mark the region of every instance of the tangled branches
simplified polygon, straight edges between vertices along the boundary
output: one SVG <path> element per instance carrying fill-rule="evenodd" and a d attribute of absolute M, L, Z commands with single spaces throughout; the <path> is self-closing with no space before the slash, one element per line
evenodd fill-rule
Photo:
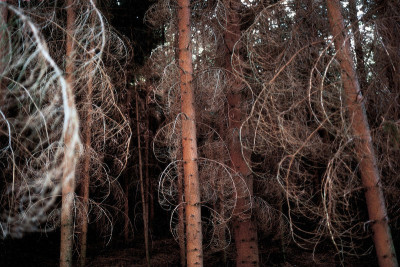
<path fill-rule="evenodd" d="M 131 131 L 128 122 L 120 108 L 120 101 L 116 90 L 125 87 L 125 69 L 129 51 L 124 42 L 112 29 L 92 1 L 77 1 L 73 4 L 77 15 L 73 34 L 74 44 L 73 61 L 74 67 L 74 83 L 67 86 L 61 71 L 58 67 L 64 64 L 66 56 L 65 52 L 66 22 L 63 13 L 65 9 L 56 1 L 41 1 L 26 7 L 24 12 L 13 7 L 7 6 L 12 14 L 1 31 L 7 41 L 1 44 L 2 61 L 2 104 L 2 147 L 2 164 L 7 167 L 3 174 L 7 178 L 7 198 L 3 197 L 2 201 L 7 207 L 2 220 L 6 221 L 3 231 L 19 235 L 28 230 L 36 231 L 46 219 L 47 215 L 51 212 L 51 221 L 56 222 L 59 215 L 57 208 L 58 198 L 60 191 L 60 177 L 67 161 L 74 162 L 79 158 L 77 148 L 80 138 L 91 135 L 91 141 L 84 144 L 82 151 L 84 156 L 89 157 L 92 190 L 96 190 L 96 197 L 90 201 L 97 212 L 107 215 L 108 211 L 101 204 L 112 194 L 117 204 L 122 198 L 122 191 L 116 179 L 126 165 Z M 63 136 L 67 130 L 72 138 L 72 147 L 68 147 L 69 154 L 64 157 L 64 143 Z M 77 166 L 77 173 L 82 173 L 83 164 L 81 160 Z M 23 229 L 19 226 L 14 230 L 8 230 L 15 225 L 28 225 Z M 88 214 L 82 214 L 78 210 L 76 214 L 81 214 L 83 218 L 87 218 Z M 78 127 L 78 115 L 83 123 Z M 58 223 L 48 223 L 53 229 Z M 76 108 L 71 100 L 76 99 Z M 92 123 L 88 125 L 89 116 Z M 76 203 L 77 210 L 81 204 Z M 37 27 L 41 28 L 41 36 Z M 79 198 L 74 199 L 79 202 Z"/>
<path fill-rule="evenodd" d="M 339 66 L 331 43 L 328 42 L 327 22 L 323 15 L 324 6 L 313 1 L 306 1 L 301 5 L 294 1 L 286 1 L 263 9 L 257 16 L 254 22 L 245 33 L 237 46 L 246 48 L 246 60 L 239 62 L 235 68 L 237 74 L 250 83 L 253 90 L 257 96 L 247 119 L 241 129 L 254 129 L 253 135 L 242 139 L 243 149 L 253 151 L 263 160 L 247 162 L 260 177 L 272 177 L 269 172 L 272 160 L 277 165 L 276 180 L 284 191 L 288 210 L 288 218 L 292 236 L 295 242 L 301 246 L 307 247 L 311 245 L 315 248 L 325 239 L 331 240 L 339 253 L 359 254 L 370 251 L 358 241 L 369 236 L 367 229 L 368 223 L 355 148 L 356 139 L 350 131 L 352 122 L 346 112 Z M 363 88 L 366 92 L 366 99 L 385 96 Z M 382 139 L 376 136 L 375 139 L 378 145 Z M 368 73 L 374 75 L 375 70 L 371 68 Z M 387 155 L 380 154 L 382 159 L 388 159 Z M 373 126 L 377 118 L 371 117 Z M 375 110 L 380 108 L 373 105 Z"/>
<path fill-rule="evenodd" d="M 216 17 L 221 7 L 219 1 L 191 1 L 192 19 L 192 38 L 191 47 L 193 55 L 193 83 L 195 95 L 196 123 L 199 160 L 199 172 L 201 188 L 201 199 L 203 210 L 203 215 L 204 232 L 210 234 L 205 238 L 214 251 L 226 248 L 230 241 L 228 226 L 229 221 L 233 218 L 247 217 L 252 205 L 251 193 L 241 174 L 227 166 L 232 165 L 228 144 L 233 135 L 226 132 L 228 127 L 228 118 L 226 114 L 226 96 L 232 84 L 224 67 L 226 52 L 222 44 L 224 31 Z M 165 43 L 154 50 L 145 68 L 154 82 L 154 100 L 163 111 L 167 119 L 166 125 L 159 130 L 154 138 L 153 149 L 157 159 L 163 162 L 170 162 L 160 177 L 159 192 L 159 200 L 161 205 L 167 209 L 172 209 L 171 230 L 177 240 L 185 237 L 179 235 L 180 221 L 184 220 L 178 210 L 185 204 L 180 183 L 182 176 L 182 166 L 181 121 L 182 117 L 180 104 L 179 72 L 178 63 L 176 57 L 176 6 L 170 1 L 160 1 L 147 12 L 147 21 L 155 26 L 164 25 L 165 18 L 169 18 L 169 23 L 165 30 L 168 38 Z M 243 203 L 239 210 L 237 206 L 238 200 Z"/>
<path fill-rule="evenodd" d="M 267 219 L 266 214 L 282 220 L 280 227 L 288 227 L 295 242 L 301 246 L 315 249 L 325 240 L 331 241 L 339 254 L 360 254 L 370 252 L 360 241 L 370 235 L 368 228 L 369 224 L 360 176 L 356 147 L 357 138 L 351 131 L 353 122 L 347 112 L 339 63 L 331 41 L 335 36 L 330 36 L 325 7 L 323 1 L 294 1 L 240 1 L 241 9 L 224 1 L 192 2 L 192 43 L 196 94 L 197 122 L 200 134 L 200 147 L 204 144 L 203 156 L 229 164 L 230 158 L 219 154 L 214 159 L 210 149 L 216 140 L 220 148 L 229 141 L 230 133 L 223 133 L 229 119 L 225 116 L 227 93 L 233 87 L 238 86 L 236 93 L 246 97 L 239 109 L 247 112 L 247 119 L 241 128 L 241 142 L 244 154 L 251 153 L 247 163 L 258 177 L 257 188 L 261 198 L 254 198 L 258 218 Z M 398 116 L 399 80 L 395 70 L 399 69 L 398 62 L 398 31 L 398 9 L 392 1 L 388 1 L 390 8 L 372 5 L 371 10 L 365 10 L 360 29 L 351 25 L 347 29 L 352 31 L 348 38 L 352 38 L 365 102 L 382 178 L 383 187 L 386 192 L 390 214 L 397 219 L 398 215 L 397 193 L 398 175 L 399 120 Z M 160 190 L 162 204 L 180 205 L 174 185 L 179 171 L 180 132 L 179 127 L 180 113 L 179 109 L 178 68 L 175 57 L 176 38 L 175 5 L 169 1 L 159 1 L 148 13 L 148 22 L 158 27 L 170 21 L 166 30 L 169 39 L 154 51 L 148 65 L 155 83 L 155 100 L 163 110 L 169 121 L 157 134 L 154 143 L 154 150 L 157 157 L 167 162 L 173 162 L 163 175 Z M 226 49 L 223 34 L 235 27 L 242 31 L 241 39 L 234 44 L 231 57 L 232 71 L 224 68 Z M 234 26 L 230 25 L 230 9 L 236 9 L 241 19 Z M 356 9 L 355 18 L 348 18 L 352 24 L 359 23 Z M 215 130 L 211 132 L 203 125 L 208 125 Z M 271 228 L 275 222 L 268 221 Z M 361 44 L 356 44 L 360 40 L 366 40 Z"/>
<path fill-rule="evenodd" d="M 11 24 L 4 20 L 0 23 L 9 27 L 2 27 L 1 33 L 2 37 L 1 50 L 2 59 L 1 68 L 1 161 L 3 167 L 4 184 L 2 186 L 4 192 L 1 199 L 2 210 L 1 217 L 1 228 L 3 237 L 10 236 L 20 237 L 24 232 L 38 231 L 57 202 L 61 187 L 60 180 L 67 166 L 72 167 L 68 171 L 73 175 L 80 144 L 78 130 L 78 118 L 70 88 L 63 77 L 62 72 L 51 56 L 46 43 L 38 28 L 26 14 L 14 7 L 0 3 L 2 9 L 8 9 Z M 68 146 L 64 147 L 67 134 L 70 138 Z"/>

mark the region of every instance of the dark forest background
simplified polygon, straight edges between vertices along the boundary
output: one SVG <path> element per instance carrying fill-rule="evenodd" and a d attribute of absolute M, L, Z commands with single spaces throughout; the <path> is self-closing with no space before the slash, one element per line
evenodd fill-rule
<path fill-rule="evenodd" d="M 201 212 L 202 248 L 204 266 L 386 266 L 396 266 L 395 250 L 400 251 L 400 164 L 400 4 L 393 0 L 314 1 L 310 0 L 207 0 L 189 1 L 190 21 L 185 31 L 190 31 L 190 46 L 182 48 L 183 25 L 180 11 L 187 7 L 179 1 L 170 0 L 24 1 L 0 1 L 0 191 L 0 266 L 54 266 L 60 264 L 60 235 L 69 227 L 72 253 L 67 266 L 197 266 L 190 258 L 186 247 L 190 233 L 186 227 L 188 209 L 185 150 L 185 120 L 193 120 L 195 128 L 200 203 L 195 204 Z M 195 115 L 191 118 L 182 111 L 184 63 L 190 59 L 193 70 L 190 79 Z M 67 184 L 73 184 L 69 223 L 63 220 Z M 379 254 L 379 240 L 389 237 L 393 252 Z M 381 226 L 390 232 L 381 237 L 376 229 Z M 367 132 L 359 132 L 359 123 L 366 125 Z M 182 57 L 182 51 L 191 51 L 188 58 Z"/>

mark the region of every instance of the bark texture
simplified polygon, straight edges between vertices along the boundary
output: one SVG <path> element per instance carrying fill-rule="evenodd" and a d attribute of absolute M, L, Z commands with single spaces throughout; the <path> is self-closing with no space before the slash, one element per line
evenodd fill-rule
<path fill-rule="evenodd" d="M 191 41 L 190 18 L 190 0 L 178 0 L 178 41 L 180 76 L 182 132 L 182 151 L 184 170 L 184 187 L 185 205 L 186 227 L 186 238 L 187 266 L 203 266 L 202 232 L 200 192 L 198 169 L 198 160 L 195 119 L 194 96 L 192 81 L 193 77 L 192 55 L 190 43 Z"/>
<path fill-rule="evenodd" d="M 74 167 L 74 163 L 69 159 L 71 155 L 67 154 L 75 148 L 71 148 L 72 133 L 72 129 L 67 131 L 64 138 L 65 146 L 65 157 L 62 181 L 62 196 L 61 219 L 61 232 L 60 255 L 60 267 L 68 267 L 72 266 L 73 242 L 73 231 L 74 225 L 73 210 L 75 186 Z M 74 41 L 73 39 L 74 27 L 76 16 L 73 6 L 73 0 L 67 0 L 66 4 L 67 8 L 67 18 L 66 63 L 66 80 L 72 91 L 74 83 Z M 69 107 L 75 104 L 71 103 L 73 98 L 71 96 L 68 103 Z"/>
<path fill-rule="evenodd" d="M 129 211 L 129 190 L 130 184 L 129 175 L 125 175 L 124 180 L 124 186 L 125 190 L 124 191 L 124 215 L 125 213 L 124 220 L 124 239 L 126 244 L 128 244 L 130 240 L 129 232 L 130 228 Z M 132 92 L 131 88 L 127 88 L 126 103 L 126 112 L 128 115 L 127 117 L 129 121 L 129 125 L 132 129 L 131 109 L 132 109 L 131 105 L 132 99 Z M 133 167 L 134 163 L 131 156 L 130 157 L 132 162 L 130 162 Z M 129 141 L 132 142 L 132 140 Z"/>
<path fill-rule="evenodd" d="M 242 7 L 241 1 L 237 0 L 229 0 L 224 2 L 228 10 L 227 17 L 227 23 L 224 38 L 227 49 L 225 65 L 227 72 L 227 78 L 232 84 L 227 98 L 228 102 L 229 129 L 228 130 L 230 137 L 229 149 L 233 167 L 234 170 L 244 179 L 249 190 L 248 192 L 238 192 L 239 197 L 237 203 L 236 212 L 241 215 L 234 219 L 233 228 L 237 255 L 236 260 L 236 266 L 241 267 L 259 266 L 259 259 L 257 229 L 253 220 L 252 222 L 251 210 L 248 210 L 253 192 L 253 181 L 251 171 L 248 166 L 244 157 L 248 160 L 249 155 L 243 155 L 240 141 L 239 130 L 243 122 L 242 101 L 242 91 L 244 86 L 240 79 L 233 75 L 233 68 L 232 64 L 241 56 L 237 53 L 233 53 L 234 47 L 241 36 L 239 11 Z M 244 188 L 238 187 L 239 190 Z M 240 177 L 235 178 L 240 180 Z"/>
<path fill-rule="evenodd" d="M 344 89 L 349 117 L 354 136 L 357 140 L 356 147 L 362 181 L 365 191 L 365 195 L 371 226 L 373 233 L 373 238 L 377 255 L 379 266 L 398 266 L 396 255 L 392 240 L 390 228 L 388 224 L 388 218 L 381 183 L 380 176 L 377 168 L 371 136 L 361 93 L 355 71 L 350 50 L 350 44 L 346 34 L 339 0 L 327 0 L 328 16 L 331 32 L 334 37 L 334 42 L 337 52 L 337 57 L 340 63 L 342 80 Z"/>
<path fill-rule="evenodd" d="M 139 96 L 136 90 L 136 106 L 137 138 L 138 146 L 139 168 L 139 172 L 140 184 L 142 204 L 143 214 L 144 231 L 145 249 L 147 266 L 150 266 L 150 258 L 148 228 L 148 206 L 145 189 L 146 188 L 143 176 L 143 164 L 141 146 L 141 140 L 139 114 Z"/>
<path fill-rule="evenodd" d="M 83 130 L 84 132 L 84 138 L 85 154 L 83 160 L 82 181 L 81 188 L 82 194 L 83 214 L 87 216 L 82 220 L 81 224 L 80 243 L 80 266 L 84 267 L 86 262 L 87 246 L 88 221 L 89 205 L 89 190 L 90 180 L 91 158 L 91 152 L 90 154 L 91 146 L 92 120 L 92 111 L 93 113 L 92 103 L 93 85 L 92 76 L 90 76 L 87 86 L 86 109 L 86 116 L 84 120 Z"/>

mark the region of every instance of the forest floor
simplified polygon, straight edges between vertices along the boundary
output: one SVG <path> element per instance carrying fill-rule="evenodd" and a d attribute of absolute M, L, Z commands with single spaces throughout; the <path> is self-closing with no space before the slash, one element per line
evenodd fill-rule
<path fill-rule="evenodd" d="M 146 257 L 144 247 L 144 242 L 139 241 L 128 247 L 120 245 L 120 248 L 106 249 L 100 249 L 104 251 L 100 252 L 94 248 L 90 248 L 89 255 L 88 262 L 88 266 L 117 267 L 126 267 L 130 266 L 141 267 L 146 267 Z M 156 240 L 152 242 L 151 265 L 155 267 L 162 266 L 179 266 L 179 248 L 176 242 L 172 239 Z"/>
<path fill-rule="evenodd" d="M 58 233 L 50 233 L 48 234 L 36 234 L 27 236 L 22 239 L 0 241 L 0 266 L 3 267 L 48 267 L 58 266 L 59 252 Z M 123 242 L 115 241 L 108 246 L 104 246 L 102 242 L 93 244 L 89 244 L 87 266 L 94 267 L 146 267 L 145 257 L 144 242 L 139 237 L 130 244 L 124 244 Z M 333 251 L 322 251 L 318 252 L 313 255 L 311 251 L 304 251 L 295 246 L 291 246 L 286 249 L 286 262 L 283 262 L 281 253 L 278 246 L 271 244 L 268 246 L 260 246 L 260 254 L 261 266 L 284 267 L 332 267 L 341 266 Z M 151 247 L 152 251 L 151 256 L 151 266 L 156 267 L 167 267 L 179 266 L 179 246 L 171 237 L 158 240 L 153 240 Z M 204 266 L 209 267 L 234 267 L 234 251 L 231 245 L 227 252 L 228 263 L 223 263 L 223 257 L 222 253 L 204 254 Z M 342 266 L 351 267 L 373 267 L 377 266 L 375 256 L 372 252 L 370 255 L 362 258 L 358 258 L 346 257 L 346 261 Z"/>
<path fill-rule="evenodd" d="M 313 254 L 312 251 L 305 251 L 295 246 L 288 247 L 286 251 L 286 262 L 283 261 L 281 252 L 278 246 L 265 247 L 260 246 L 260 254 L 261 266 L 282 267 L 334 267 L 338 266 L 355 267 L 378 267 L 373 253 L 367 256 L 360 258 L 347 256 L 345 262 L 341 265 L 334 251 L 325 251 L 317 252 Z M 89 257 L 88 266 L 117 267 L 128 267 L 132 266 L 139 267 L 146 267 L 144 247 L 144 242 L 137 242 L 133 247 L 123 248 L 103 249 L 105 253 L 92 253 L 93 257 Z M 172 239 L 164 239 L 152 241 L 151 266 L 156 267 L 179 267 L 179 245 Z M 229 260 L 223 264 L 223 253 L 217 253 L 205 253 L 204 258 L 204 266 L 209 267 L 235 267 L 233 246 L 230 246 L 226 255 Z"/>

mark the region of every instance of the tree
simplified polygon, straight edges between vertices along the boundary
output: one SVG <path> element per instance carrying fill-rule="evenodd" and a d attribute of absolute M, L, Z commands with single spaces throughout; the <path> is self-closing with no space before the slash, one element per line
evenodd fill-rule
<path fill-rule="evenodd" d="M 227 99 L 228 108 L 229 128 L 225 131 L 232 136 L 228 138 L 229 142 L 229 150 L 233 168 L 238 174 L 233 174 L 242 176 L 246 183 L 246 190 L 250 192 L 238 192 L 239 197 L 236 208 L 237 212 L 237 216 L 234 220 L 233 225 L 234 235 L 237 254 L 236 261 L 236 266 L 259 266 L 257 229 L 252 219 L 251 208 L 249 211 L 249 204 L 253 195 L 253 184 L 251 171 L 247 163 L 250 160 L 248 152 L 242 153 L 239 131 L 243 121 L 243 101 L 242 96 L 245 86 L 239 77 L 235 76 L 235 71 L 232 65 L 238 62 L 240 56 L 239 52 L 240 48 L 234 45 L 240 46 L 239 40 L 241 35 L 240 28 L 241 24 L 239 12 L 243 7 L 241 1 L 229 0 L 225 2 L 225 7 L 227 11 L 227 19 L 224 34 L 224 41 L 226 46 L 225 65 L 227 72 L 227 79 L 230 83 Z"/>
<path fill-rule="evenodd" d="M 139 167 L 138 165 L 139 171 L 140 186 L 142 206 L 143 211 L 142 213 L 144 232 L 145 250 L 147 266 L 151 266 L 150 260 L 149 237 L 149 229 L 148 218 L 149 220 L 148 214 L 149 208 L 148 210 L 147 192 L 143 175 L 143 166 L 141 140 L 139 114 L 139 96 L 136 90 L 135 103 L 135 108 L 137 127 L 136 126 L 137 131 L 138 153 Z"/>
<path fill-rule="evenodd" d="M 337 251 L 341 261 L 346 254 L 366 253 L 362 240 L 368 238 L 368 233 L 362 227 L 367 218 L 360 196 L 364 193 L 357 178 L 359 170 L 354 147 L 354 136 L 349 130 L 351 124 L 347 121 L 339 65 L 333 48 L 327 41 L 330 37 L 325 5 L 314 1 L 305 0 L 301 1 L 275 1 L 270 5 L 257 1 L 244 3 L 240 11 L 240 33 L 234 29 L 236 24 L 232 23 L 230 2 L 192 2 L 192 38 L 196 113 L 197 138 L 200 158 L 199 171 L 203 207 L 219 212 L 220 217 L 229 221 L 229 204 L 221 199 L 237 200 L 234 215 L 244 220 L 250 216 L 248 210 L 240 214 L 243 199 L 247 207 L 254 205 L 254 215 L 259 228 L 265 233 L 260 238 L 268 238 L 272 241 L 282 240 L 283 248 L 289 244 L 289 232 L 297 245 L 317 250 L 318 245 L 326 245 L 328 241 Z M 156 158 L 165 158 L 168 153 L 173 161 L 162 174 L 159 188 L 160 204 L 175 207 L 171 221 L 172 231 L 181 243 L 182 233 L 177 234 L 179 204 L 182 199 L 179 195 L 179 154 L 180 146 L 173 142 L 180 139 L 176 129 L 180 129 L 177 92 L 176 74 L 179 70 L 173 60 L 174 26 L 173 15 L 176 7 L 168 1 L 160 1 L 150 11 L 154 20 L 163 22 L 167 42 L 152 52 L 148 72 L 153 74 L 149 78 L 155 83 L 155 100 L 166 114 L 168 123 L 154 136 Z M 218 155 L 222 150 L 217 144 L 221 136 L 225 144 L 233 144 L 238 138 L 243 146 L 238 154 L 256 175 L 253 197 L 241 197 L 242 192 L 251 191 L 251 183 L 229 195 L 225 195 L 225 188 L 219 187 L 221 175 L 204 165 L 202 157 L 233 166 L 231 159 Z M 247 110 L 249 114 L 238 135 L 226 126 L 229 118 L 230 125 L 243 120 L 242 116 Z M 228 107 L 230 117 L 222 110 L 211 106 L 216 102 L 220 105 L 235 98 L 240 103 Z M 225 47 L 233 46 L 233 57 L 228 57 Z M 218 226 L 213 233 L 221 239 L 227 232 L 219 232 Z M 218 130 L 213 133 L 204 133 L 205 126 Z M 235 179 L 242 176 L 234 169 L 231 173 Z M 202 220 L 219 221 L 206 216 Z M 213 203 L 212 197 L 224 204 Z M 205 187 L 208 182 L 215 191 Z M 207 230 L 202 238 L 207 241 Z M 237 97 L 232 91 L 240 92 Z M 223 95 L 221 103 L 218 94 Z"/>
<path fill-rule="evenodd" d="M 219 252 L 226 249 L 230 242 L 231 238 L 228 226 L 233 217 L 248 217 L 243 213 L 249 210 L 251 200 L 247 185 L 244 181 L 243 176 L 231 167 L 231 158 L 228 148 L 228 144 L 232 137 L 228 129 L 228 117 L 225 111 L 226 103 L 226 93 L 230 88 L 232 76 L 227 75 L 225 59 L 231 56 L 220 48 L 225 45 L 222 38 L 216 39 L 223 36 L 225 22 L 204 19 L 221 8 L 213 2 L 200 2 L 193 5 L 191 13 L 193 31 L 191 45 L 193 53 L 193 86 L 195 91 L 194 102 L 196 113 L 195 122 L 199 133 L 197 137 L 198 145 L 198 159 L 201 198 L 202 208 L 208 211 L 202 222 L 204 231 L 207 235 L 203 236 L 204 243 L 208 243 L 212 252 Z M 184 216 L 182 207 L 187 203 L 181 193 L 181 183 L 182 171 L 185 167 L 185 161 L 180 160 L 182 153 L 182 146 L 175 141 L 181 139 L 181 119 L 183 115 L 178 108 L 180 101 L 178 87 L 180 83 L 177 78 L 180 70 L 176 63 L 180 63 L 180 59 L 174 59 L 174 44 L 177 40 L 175 32 L 175 22 L 172 16 L 165 31 L 169 33 L 165 45 L 160 47 L 152 53 L 149 71 L 153 75 L 150 79 L 157 81 L 154 86 L 156 95 L 161 97 L 156 99 L 163 108 L 169 122 L 158 131 L 154 138 L 154 151 L 157 158 L 161 161 L 168 159 L 173 160 L 161 174 L 159 186 L 159 200 L 161 205 L 173 210 L 171 221 L 171 230 L 182 248 L 186 241 L 182 237 L 184 233 L 182 225 Z M 148 20 L 157 25 L 166 14 L 173 14 L 174 9 L 165 8 L 166 1 L 159 1 L 149 12 Z M 246 205 L 236 209 L 239 199 L 245 200 Z M 184 250 L 181 249 L 181 262 L 185 256 Z"/>
<path fill-rule="evenodd" d="M 354 135 L 357 139 L 356 146 L 356 150 L 359 162 L 362 182 L 365 189 L 365 196 L 370 220 L 372 224 L 373 235 L 378 261 L 380 266 L 398 266 L 390 229 L 388 223 L 388 217 L 380 180 L 381 180 L 376 164 L 375 154 L 364 106 L 363 99 L 355 71 L 350 50 L 350 43 L 346 36 L 340 4 L 339 0 L 327 0 L 328 16 L 333 37 L 341 70 L 341 74 L 351 126 Z"/>
<path fill-rule="evenodd" d="M 76 220 L 79 230 L 80 252 L 80 264 L 84 266 L 86 257 L 88 224 L 92 216 L 100 214 L 105 216 L 95 216 L 99 218 L 105 218 L 112 229 L 109 211 L 103 203 L 107 199 L 114 198 L 113 207 L 121 207 L 122 191 L 116 179 L 126 164 L 129 147 L 130 133 L 130 128 L 127 121 L 120 108 L 116 94 L 116 88 L 123 88 L 125 79 L 126 53 L 125 44 L 121 39 L 107 24 L 96 5 L 96 1 L 91 1 L 76 1 L 66 4 L 67 17 L 73 16 L 72 22 L 67 19 L 67 44 L 72 42 L 73 46 L 67 55 L 66 73 L 73 90 L 82 124 L 80 130 L 84 144 L 84 155 L 79 163 L 79 175 L 77 175 L 77 186 L 80 187 L 80 191 L 75 199 L 76 203 L 75 208 Z M 54 13 L 54 5 L 47 9 L 43 2 L 35 11 L 39 13 L 48 10 Z M 52 16 L 54 26 L 66 22 L 60 21 L 62 17 Z M 60 61 L 64 58 L 53 45 L 54 53 L 58 56 Z M 56 27 L 52 33 L 62 31 L 62 27 Z M 47 39 L 57 38 L 55 34 L 50 34 Z M 107 230 L 107 225 L 102 223 L 101 230 Z M 52 44 L 60 45 L 59 40 L 55 39 Z M 70 8 L 74 11 L 70 16 Z M 93 197 L 89 198 L 90 190 Z M 74 23 L 72 29 L 69 23 Z M 96 191 L 97 187 L 102 189 Z"/>
<path fill-rule="evenodd" d="M 92 134 L 93 120 L 92 116 L 93 110 L 92 104 L 93 92 L 93 76 L 90 76 L 88 80 L 87 87 L 87 93 L 85 101 L 86 103 L 84 112 L 86 113 L 85 119 L 82 120 L 83 124 L 83 144 L 85 147 L 85 152 L 82 161 L 83 161 L 82 178 L 81 186 L 82 196 L 83 214 L 89 214 L 89 194 L 91 162 L 91 155 L 90 151 L 92 142 Z M 81 223 L 80 230 L 80 258 L 79 266 L 84 267 L 86 264 L 87 244 L 88 224 L 88 220 L 84 218 Z M 90 43 L 90 47 L 94 47 L 94 45 Z M 89 69 L 93 68 L 90 63 Z M 94 5 L 96 0 L 92 0 Z"/>
<path fill-rule="evenodd" d="M 54 211 L 59 199 L 61 191 L 71 187 L 73 183 L 80 143 L 78 131 L 79 125 L 73 94 L 54 58 L 48 48 L 48 44 L 36 25 L 22 10 L 10 5 L 5 6 L 1 3 L 8 10 L 10 22 L 15 22 L 16 27 L 5 27 L 4 42 L 1 47 L 3 58 L 7 63 L 2 70 L 1 75 L 3 87 L 1 97 L 2 135 L 2 145 L 6 144 L 2 152 L 1 160 L 3 164 L 8 161 L 5 173 L 10 174 L 5 176 L 3 189 L 8 197 L 2 199 L 2 218 L 0 222 L 3 236 L 21 237 L 25 232 L 49 231 L 54 229 L 59 224 L 59 213 Z M 65 213 L 61 214 L 65 220 Z M 58 222 L 53 224 L 53 219 Z M 8 175 L 12 180 L 7 179 Z"/>
<path fill-rule="evenodd" d="M 337 251 L 341 261 L 345 262 L 343 256 L 364 250 L 361 240 L 368 238 L 367 233 L 362 230 L 360 221 L 367 221 L 366 210 L 358 204 L 363 193 L 361 182 L 355 179 L 358 175 L 357 152 L 354 135 L 349 131 L 352 121 L 347 120 L 340 73 L 340 68 L 332 47 L 325 42 L 329 38 L 328 21 L 325 16 L 326 6 L 314 1 L 291 1 L 292 5 L 284 6 L 278 4 L 262 10 L 256 17 L 255 21 L 243 35 L 242 41 L 247 50 L 246 56 L 238 69 L 244 69 L 243 74 L 256 94 L 251 111 L 244 125 L 243 129 L 254 129 L 248 140 L 242 139 L 243 148 L 253 151 L 252 160 L 253 171 L 263 178 L 267 184 L 262 198 L 266 200 L 264 221 L 268 221 L 267 227 L 273 225 L 273 220 L 267 220 L 274 215 L 269 207 L 279 204 L 279 200 L 286 204 L 282 217 L 283 233 L 289 230 L 293 241 L 300 246 L 315 249 L 329 239 Z M 273 186 L 280 185 L 284 198 L 278 198 L 280 192 Z"/>
<path fill-rule="evenodd" d="M 201 217 L 201 205 L 198 168 L 197 143 L 194 102 L 194 94 L 192 82 L 193 80 L 193 72 L 191 46 L 190 11 L 190 1 L 186 0 L 178 0 L 178 48 L 179 54 L 178 56 L 180 71 L 181 106 L 182 132 L 182 151 L 184 175 L 185 210 L 186 222 L 186 232 L 187 266 L 203 266 L 202 230 Z"/>
<path fill-rule="evenodd" d="M 75 195 L 75 179 L 73 166 L 68 163 L 64 166 L 62 184 L 62 197 L 61 222 L 60 267 L 68 267 L 72 266 L 74 226 L 73 208 Z M 73 88 L 75 81 L 73 76 L 75 71 L 73 55 L 74 57 L 74 44 L 75 42 L 73 36 L 76 17 L 74 7 L 74 0 L 68 0 L 66 3 L 67 7 L 66 56 L 66 80 L 70 89 Z M 69 131 L 65 136 L 65 147 L 74 153 L 74 148 L 71 148 L 71 141 L 72 137 Z M 68 103 L 69 105 L 73 104 L 72 100 L 72 103 Z"/>

